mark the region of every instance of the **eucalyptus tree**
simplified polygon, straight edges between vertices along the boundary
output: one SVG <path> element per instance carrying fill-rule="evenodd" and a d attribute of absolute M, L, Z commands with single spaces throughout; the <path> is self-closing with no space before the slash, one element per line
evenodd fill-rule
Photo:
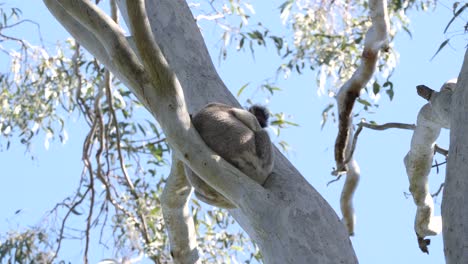
<path fill-rule="evenodd" d="M 26 145 L 40 131 L 44 131 L 47 139 L 57 136 L 66 141 L 66 130 L 59 111 L 77 112 L 84 116 L 89 128 L 83 147 L 84 170 L 77 193 L 56 206 L 65 209 L 64 218 L 56 233 L 57 243 L 50 243 L 49 233 L 40 228 L 19 234 L 11 233 L 0 247 L 1 256 L 40 261 L 54 261 L 61 247 L 67 220 L 72 216 L 85 218 L 86 227 L 82 234 L 85 240 L 84 261 L 87 262 L 92 228 L 108 226 L 106 215 L 114 216 L 115 246 L 135 248 L 139 255 L 136 260 L 146 254 L 157 263 L 173 260 L 180 263 L 225 262 L 234 247 L 248 247 L 242 234 L 230 234 L 228 227 L 231 221 L 225 211 L 215 209 L 205 213 L 216 225 L 198 220 L 200 207 L 195 199 L 195 210 L 189 211 L 191 188 L 184 176 L 183 164 L 187 164 L 208 183 L 235 205 L 229 212 L 254 242 L 251 258 L 262 259 L 267 263 L 353 263 L 357 260 L 348 238 L 354 231 L 354 213 L 352 198 L 359 179 L 359 167 L 353 157 L 357 136 L 353 136 L 353 110 L 357 102 L 367 110 L 371 105 L 362 92 L 370 82 L 373 90 L 366 90 L 371 96 L 385 91 L 392 100 L 394 91 L 390 76 L 395 63 L 395 54 L 390 44 L 397 29 L 406 29 L 407 22 L 405 11 L 417 7 L 424 9 L 433 1 L 392 1 L 376 0 L 355 3 L 350 10 L 348 1 L 286 1 L 280 5 L 280 18 L 293 29 L 293 39 L 276 34 L 263 24 L 247 26 L 254 5 L 243 1 L 231 1 L 221 4 L 210 2 L 210 12 L 193 16 L 188 4 L 183 0 L 133 1 L 112 1 L 109 15 L 89 0 L 43 0 L 50 11 L 75 39 L 68 42 L 72 54 L 61 52 L 51 56 L 22 42 L 25 54 L 36 54 L 39 63 L 31 67 L 21 68 L 2 79 L 5 89 L 2 96 L 10 95 L 9 104 L 18 107 L 2 109 L 2 135 L 11 138 L 15 131 Z M 347 175 L 341 201 L 344 225 L 327 203 L 277 149 L 274 171 L 263 185 L 258 184 L 214 153 L 205 145 L 191 124 L 189 113 L 196 112 L 209 102 L 220 102 L 239 107 L 239 103 L 227 89 L 214 68 L 196 22 L 203 19 L 217 22 L 222 29 L 225 46 L 219 54 L 227 57 L 229 44 L 234 42 L 239 50 L 248 47 L 253 51 L 271 41 L 285 62 L 277 68 L 286 75 L 318 67 L 317 83 L 320 91 L 337 99 L 339 130 L 335 147 L 336 176 Z M 447 258 L 463 256 L 457 249 L 464 232 L 454 232 L 444 224 Z M 427 175 L 416 177 L 409 171 L 410 177 L 421 180 L 411 183 L 422 187 L 422 192 L 413 192 L 417 206 L 425 206 L 418 197 L 427 197 Z M 438 232 L 419 232 L 432 218 L 431 212 L 414 226 L 423 247 L 427 241 L 424 237 Z M 156 177 L 158 166 L 167 165 L 169 150 L 172 155 L 171 170 L 167 179 Z M 462 226 L 464 217 L 455 217 L 457 208 L 444 211 L 450 221 Z M 143 107 L 153 116 L 142 122 L 136 122 L 132 119 Z M 451 105 L 451 100 L 432 100 L 443 113 Z M 47 104 L 37 102 L 40 111 L 31 107 L 30 100 L 47 99 Z M 423 142 L 423 151 L 433 151 L 432 141 Z M 278 88 L 268 82 L 261 86 L 272 93 Z M 323 112 L 324 123 L 335 103 L 331 103 Z M 126 36 L 124 23 L 118 20 L 118 9 L 131 33 Z M 275 124 L 280 126 L 288 123 L 279 114 Z M 12 87 L 20 87 L 15 95 L 8 94 Z M 104 191 L 98 194 L 97 183 L 104 185 Z M 81 46 L 91 53 L 93 59 L 83 53 Z M 338 21 L 331 22 L 334 14 L 340 14 Z M 432 161 L 432 155 L 422 166 L 427 167 Z M 457 202 L 444 202 L 445 209 Z M 80 206 L 88 210 L 84 215 L 78 210 Z M 384 74 L 374 77 L 375 68 Z M 460 192 L 449 192 L 457 199 Z M 198 239 L 196 230 L 204 230 Z M 122 256 L 122 262 L 129 261 L 128 256 Z M 27 56 L 17 56 L 18 63 Z M 372 125 L 360 123 L 359 128 Z M 142 140 L 134 140 L 137 134 Z"/>

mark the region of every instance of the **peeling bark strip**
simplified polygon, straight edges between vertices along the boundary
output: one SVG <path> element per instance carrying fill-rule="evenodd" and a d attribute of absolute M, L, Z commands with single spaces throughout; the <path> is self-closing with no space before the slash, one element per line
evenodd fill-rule
<path fill-rule="evenodd" d="M 351 129 L 350 129 L 352 118 L 352 112 L 356 98 L 360 95 L 354 91 L 349 91 L 344 98 L 343 106 L 346 108 L 339 112 L 339 129 L 335 145 L 335 159 L 337 162 L 337 174 L 344 173 L 346 172 L 345 161 L 348 157 L 346 157 L 347 152 L 348 142 L 350 138 Z M 339 163 L 338 161 L 343 161 Z"/>
<path fill-rule="evenodd" d="M 355 102 L 361 91 L 367 84 L 371 78 L 375 70 L 380 50 L 388 50 L 388 33 L 389 23 L 386 0 L 370 0 L 369 3 L 370 14 L 372 25 L 366 34 L 363 52 L 362 51 L 361 63 L 352 76 L 340 89 L 336 98 L 338 103 L 339 123 L 339 129 L 335 144 L 335 153 L 336 169 L 332 174 L 337 175 L 347 173 L 347 178 L 344 185 L 341 197 L 341 208 L 346 225 L 351 236 L 354 232 L 354 211 L 352 202 L 352 198 L 357 187 L 360 175 L 359 168 L 352 156 L 351 147 L 353 143 L 352 132 L 352 112 Z"/>
<path fill-rule="evenodd" d="M 387 4 L 386 0 L 369 0 L 370 10 L 370 16 L 372 20 L 372 25 L 366 35 L 363 53 L 362 54 L 361 63 L 352 76 L 340 89 L 337 96 L 339 117 L 339 130 L 335 145 L 335 158 L 337 166 L 337 172 L 346 172 L 345 156 L 349 133 L 352 123 L 352 112 L 355 101 L 374 73 L 378 57 L 380 50 L 385 50 L 388 46 L 388 25 Z"/>

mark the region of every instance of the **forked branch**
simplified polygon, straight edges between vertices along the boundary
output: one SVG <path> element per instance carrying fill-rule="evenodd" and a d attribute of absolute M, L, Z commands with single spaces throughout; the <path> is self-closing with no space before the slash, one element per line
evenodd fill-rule
<path fill-rule="evenodd" d="M 266 190 L 232 165 L 228 163 L 206 146 L 197 131 L 193 127 L 187 109 L 182 88 L 178 78 L 173 72 L 168 63 L 154 39 L 148 20 L 144 0 L 126 1 L 130 27 L 141 59 L 150 78 L 152 84 L 150 89 L 143 92 L 144 96 L 150 96 L 151 111 L 157 118 L 167 137 L 168 142 L 177 156 L 187 164 L 211 186 L 231 201 L 235 201 L 240 209 L 244 201 L 252 202 L 256 198 L 266 194 Z"/>

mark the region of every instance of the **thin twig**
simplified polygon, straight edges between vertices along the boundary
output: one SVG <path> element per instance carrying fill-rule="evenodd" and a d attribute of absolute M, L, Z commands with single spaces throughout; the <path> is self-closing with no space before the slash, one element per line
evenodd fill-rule
<path fill-rule="evenodd" d="M 65 227 L 67 219 L 72 214 L 70 213 L 75 212 L 75 208 L 83 202 L 88 193 L 90 189 L 89 186 L 77 202 L 72 201 L 71 206 L 64 204 L 63 205 L 69 208 L 62 221 L 59 233 L 57 240 L 57 247 L 51 260 L 51 264 L 56 259 L 61 248 L 62 241 Z M 77 194 L 74 198 L 74 200 L 78 197 L 79 189 L 83 186 L 82 183 L 82 179 L 77 190 Z"/>
<path fill-rule="evenodd" d="M 442 165 L 446 164 L 447 162 L 448 161 L 441 162 L 443 163 L 439 163 L 436 161 L 435 160 L 436 164 L 432 165 L 431 168 L 432 168 L 436 167 L 437 169 L 437 173 L 439 173 L 439 166 Z"/>
<path fill-rule="evenodd" d="M 79 63 L 79 59 L 81 56 L 80 48 L 80 44 L 76 42 L 76 49 L 73 56 L 72 55 L 73 67 L 73 73 L 75 76 L 77 80 L 77 84 L 75 97 L 77 102 L 77 104 L 81 111 L 84 115 L 85 119 L 89 126 L 92 126 L 92 121 L 90 120 L 94 119 L 92 112 L 81 95 L 82 87 L 82 80 L 83 78 L 80 69 Z"/>
<path fill-rule="evenodd" d="M 95 200 L 94 178 L 92 171 L 89 172 L 89 177 L 90 181 L 89 190 L 91 191 L 90 200 L 89 211 L 86 222 L 85 239 L 85 243 L 84 256 L 83 256 L 85 264 L 88 264 L 88 254 L 90 242 L 90 232 L 92 219 Z"/>
<path fill-rule="evenodd" d="M 351 159 L 352 159 L 354 151 L 355 151 L 357 141 L 358 137 L 361 132 L 363 127 L 362 125 L 358 125 L 358 127 L 354 135 L 350 152 L 344 163 L 344 164 L 348 164 Z"/>
<path fill-rule="evenodd" d="M 93 121 L 93 125 L 84 142 L 83 147 L 83 161 L 88 171 L 90 181 L 89 188 L 91 191 L 90 208 L 87 219 L 87 226 L 85 232 L 86 236 L 85 249 L 83 258 L 85 264 L 89 263 L 88 262 L 88 256 L 89 242 L 91 223 L 91 219 L 93 211 L 94 203 L 94 175 L 93 171 L 92 164 L 89 158 L 91 149 L 93 145 L 93 141 L 97 128 L 98 123 L 95 118 Z"/>
<path fill-rule="evenodd" d="M 443 189 L 445 184 L 446 183 L 441 183 L 438 189 L 435 193 L 431 194 L 432 197 L 434 197 L 438 196 Z"/>
<path fill-rule="evenodd" d="M 326 183 L 328 184 L 326 185 L 327 187 L 331 184 L 335 182 L 339 181 L 344 174 L 338 174 L 336 178 Z"/>
<path fill-rule="evenodd" d="M 12 24 L 7 25 L 3 25 L 1 29 L 3 32 L 3 30 L 12 28 L 23 23 L 30 23 L 36 26 L 38 31 L 39 39 L 42 46 L 44 46 L 43 39 L 42 35 L 41 30 L 40 24 L 32 20 L 28 19 L 25 19 L 21 20 Z"/>
<path fill-rule="evenodd" d="M 404 129 L 409 130 L 414 130 L 416 127 L 416 125 L 412 124 L 399 123 L 395 122 L 386 123 L 381 125 L 374 124 L 368 123 L 364 121 L 360 121 L 362 122 L 357 125 L 361 126 L 374 130 L 384 130 L 392 128 Z"/>
<path fill-rule="evenodd" d="M 146 243 L 149 244 L 151 241 L 145 217 L 140 211 L 139 204 L 140 206 L 140 199 L 138 194 L 129 176 L 125 166 L 124 157 L 122 152 L 121 141 L 121 136 L 116 113 L 113 104 L 113 99 L 111 89 L 111 75 L 109 71 L 106 71 L 105 76 L 105 86 L 108 103 L 109 109 L 109 113 L 112 117 L 112 121 L 116 131 L 116 143 L 118 155 L 119 163 L 127 185 L 131 193 L 134 198 L 137 205 L 136 211 L 139 218 L 141 222 L 141 231 Z"/>
<path fill-rule="evenodd" d="M 368 123 L 364 120 L 363 120 L 358 124 L 357 125 L 358 127 L 355 134 L 354 135 L 352 146 L 350 152 L 345 161 L 345 164 L 349 162 L 353 156 L 357 143 L 359 134 L 360 134 L 362 130 L 362 126 L 373 130 L 378 130 L 380 131 L 392 128 L 405 129 L 410 130 L 414 130 L 416 127 L 416 125 L 412 124 L 399 123 L 395 122 L 386 123 L 381 125 Z"/>

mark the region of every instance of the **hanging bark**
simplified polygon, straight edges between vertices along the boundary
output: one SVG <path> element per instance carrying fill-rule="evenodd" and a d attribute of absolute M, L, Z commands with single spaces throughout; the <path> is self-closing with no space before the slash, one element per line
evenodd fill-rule
<path fill-rule="evenodd" d="M 450 128 L 450 110 L 453 92 L 456 82 L 450 81 L 443 85 L 439 92 L 433 90 L 426 86 L 422 85 L 417 86 L 417 91 L 419 95 L 430 102 L 421 108 L 418 115 L 415 129 L 412 137 L 410 150 L 404 159 L 404 162 L 410 185 L 409 189 L 412 195 L 417 208 L 414 226 L 419 247 L 424 253 L 429 253 L 428 248 L 430 241 L 424 237 L 438 235 L 442 230 L 442 218 L 439 216 L 434 216 L 434 203 L 429 188 L 429 174 L 431 170 L 434 155 L 436 151 L 435 144 L 442 128 Z"/>
<path fill-rule="evenodd" d="M 356 190 L 360 175 L 360 170 L 358 165 L 352 154 L 351 147 L 353 144 L 353 130 L 352 113 L 355 102 L 359 96 L 361 91 L 367 84 L 375 71 L 378 58 L 380 51 L 388 48 L 388 25 L 387 0 L 370 0 L 369 3 L 370 14 L 372 25 L 365 36 L 364 49 L 362 53 L 360 64 L 350 79 L 340 88 L 336 98 L 338 105 L 339 120 L 337 137 L 335 143 L 335 152 L 336 170 L 331 174 L 336 175 L 347 174 L 340 201 L 342 214 L 350 235 L 354 234 L 355 217 L 352 199 Z"/>

